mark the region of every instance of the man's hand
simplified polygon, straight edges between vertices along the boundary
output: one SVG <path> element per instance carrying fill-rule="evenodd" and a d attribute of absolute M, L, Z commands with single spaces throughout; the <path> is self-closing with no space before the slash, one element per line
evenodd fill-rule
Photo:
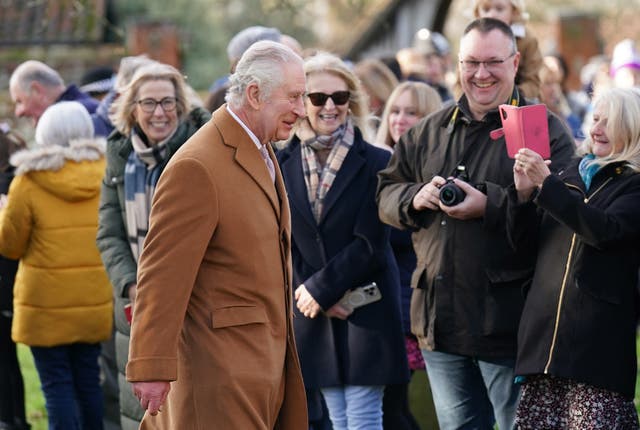
<path fill-rule="evenodd" d="M 466 194 L 465 199 L 460 203 L 454 206 L 447 206 L 438 201 L 440 209 L 452 218 L 463 220 L 475 219 L 484 216 L 487 202 L 487 196 L 476 188 L 466 182 L 459 179 L 454 179 L 455 184 L 459 186 Z"/>
<path fill-rule="evenodd" d="M 296 305 L 300 312 L 306 317 L 311 318 L 315 318 L 321 310 L 320 306 L 317 302 L 311 295 L 302 283 L 296 290 L 294 294 L 296 301 Z"/>
<path fill-rule="evenodd" d="M 132 385 L 134 394 L 139 400 L 142 408 L 148 411 L 150 415 L 155 416 L 159 412 L 161 412 L 161 407 L 165 401 L 170 389 L 170 383 L 166 381 L 156 381 L 152 382 L 133 382 Z"/>
<path fill-rule="evenodd" d="M 440 209 L 439 200 L 439 188 L 447 182 L 443 177 L 438 176 L 434 176 L 431 181 L 423 186 L 413 198 L 412 205 L 414 209 L 420 211 L 425 209 L 436 210 Z"/>

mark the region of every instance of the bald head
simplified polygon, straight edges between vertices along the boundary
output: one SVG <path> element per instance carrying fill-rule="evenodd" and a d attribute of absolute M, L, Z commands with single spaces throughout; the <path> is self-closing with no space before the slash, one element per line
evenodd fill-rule
<path fill-rule="evenodd" d="M 56 71 L 47 65 L 39 61 L 33 60 L 29 60 L 19 65 L 14 71 L 11 76 L 9 84 L 10 94 L 15 106 L 15 117 L 31 118 L 36 125 L 38 120 L 47 107 L 53 104 L 64 91 L 65 87 L 64 81 Z"/>

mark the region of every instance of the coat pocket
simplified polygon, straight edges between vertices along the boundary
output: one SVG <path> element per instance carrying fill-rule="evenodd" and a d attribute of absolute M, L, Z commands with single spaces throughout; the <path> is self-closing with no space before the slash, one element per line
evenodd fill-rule
<path fill-rule="evenodd" d="M 230 306 L 228 307 L 216 309 L 211 312 L 211 328 L 214 329 L 252 324 L 263 324 L 269 322 L 264 308 L 256 306 Z"/>
<path fill-rule="evenodd" d="M 526 292 L 531 282 L 532 273 L 532 269 L 498 270 L 485 269 L 489 282 L 488 288 L 485 300 L 485 314 L 483 318 L 483 335 L 515 335 L 517 332 L 520 318 L 524 303 Z"/>

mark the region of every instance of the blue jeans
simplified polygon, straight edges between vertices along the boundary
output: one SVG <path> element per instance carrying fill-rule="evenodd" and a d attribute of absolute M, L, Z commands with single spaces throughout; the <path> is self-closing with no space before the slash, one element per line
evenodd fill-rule
<path fill-rule="evenodd" d="M 100 351 L 100 344 L 75 344 L 50 347 L 30 347 L 40 379 L 48 413 L 49 430 L 103 430 L 103 396 L 100 384 L 98 358 Z"/>
<path fill-rule="evenodd" d="M 384 390 L 384 386 L 360 386 L 347 385 L 335 387 L 323 388 L 321 390 L 328 409 L 330 418 L 333 425 L 333 430 L 382 430 L 382 402 Z"/>
<path fill-rule="evenodd" d="M 441 430 L 465 429 L 472 430 L 492 430 L 496 421 L 500 430 L 510 430 L 515 428 L 515 413 L 520 394 L 519 386 L 514 383 L 515 358 L 482 359 L 434 351 L 429 351 L 422 349 L 422 353 L 424 357 L 438 420 Z"/>

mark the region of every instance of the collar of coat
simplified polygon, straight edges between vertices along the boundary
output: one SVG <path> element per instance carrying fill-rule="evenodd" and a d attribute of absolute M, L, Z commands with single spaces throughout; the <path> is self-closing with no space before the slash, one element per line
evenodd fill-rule
<path fill-rule="evenodd" d="M 106 147 L 106 139 L 102 137 L 87 139 L 77 139 L 69 141 L 68 146 L 50 145 L 37 146 L 32 149 L 28 149 L 16 152 L 10 159 L 10 163 L 16 167 L 15 175 L 24 174 L 31 171 L 45 171 L 47 170 L 56 171 L 62 168 L 67 161 L 81 162 L 82 161 L 94 161 L 98 160 L 104 156 Z"/>

